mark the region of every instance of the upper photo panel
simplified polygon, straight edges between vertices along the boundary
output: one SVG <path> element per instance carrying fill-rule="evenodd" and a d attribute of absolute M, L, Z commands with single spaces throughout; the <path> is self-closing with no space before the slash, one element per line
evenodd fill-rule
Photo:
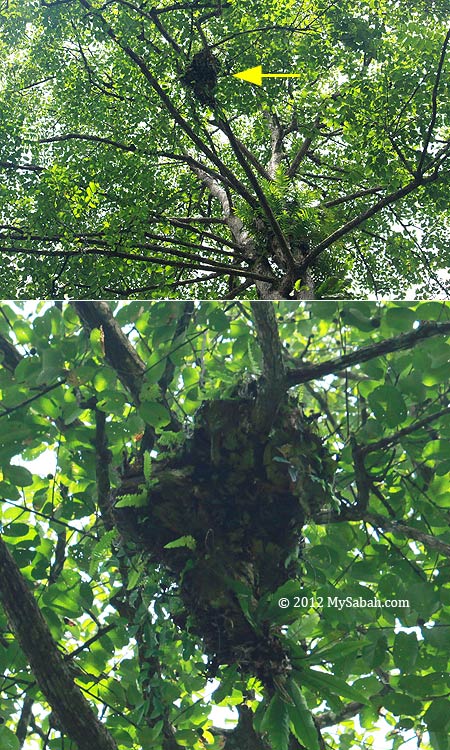
<path fill-rule="evenodd" d="M 262 0 L 17 0 L 0 0 L 0 298 L 201 298 L 206 299 L 449 298 L 450 34 L 447 0 Z"/>

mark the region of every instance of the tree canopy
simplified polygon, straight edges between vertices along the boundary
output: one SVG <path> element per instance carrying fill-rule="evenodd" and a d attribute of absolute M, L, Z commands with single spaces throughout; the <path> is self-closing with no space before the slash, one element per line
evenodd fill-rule
<path fill-rule="evenodd" d="M 4 0 L 0 7 L 0 127 L 2 296 L 28 298 L 259 298 L 268 299 L 379 296 L 401 297 L 407 288 L 419 298 L 445 296 L 448 291 L 448 181 L 449 129 L 448 7 L 445 0 L 367 0 L 335 2 L 328 0 L 211 0 L 144 2 L 137 0 Z M 267 73 L 297 73 L 298 79 L 265 80 L 260 88 L 232 75 L 258 65 Z"/>
<path fill-rule="evenodd" d="M 374 736 L 387 734 L 382 746 L 395 750 L 412 741 L 424 750 L 449 749 L 450 538 L 449 303 L 407 303 L 343 302 L 113 303 L 80 301 L 76 303 L 3 303 L 0 312 L 1 465 L 0 602 L 0 745 L 9 750 L 107 750 L 148 748 L 166 750 L 351 750 L 371 746 Z M 234 708 L 237 723 L 224 729 L 211 707 Z"/>

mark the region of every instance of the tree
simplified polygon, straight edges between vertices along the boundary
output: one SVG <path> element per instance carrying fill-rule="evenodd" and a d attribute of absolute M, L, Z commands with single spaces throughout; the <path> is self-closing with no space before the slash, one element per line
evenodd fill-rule
<path fill-rule="evenodd" d="M 265 0 L 264 4 L 234 0 L 164 1 L 156 5 L 130 0 L 103 3 L 98 0 L 5 0 L 2 9 L 0 163 L 3 176 L 0 245 L 3 257 L 1 296 L 29 298 L 251 298 L 274 299 L 404 295 L 405 287 L 419 298 L 448 295 L 448 158 L 449 154 L 448 9 L 444 0 L 312 2 Z M 266 72 L 298 74 L 298 79 L 267 80 L 259 87 L 235 78 L 232 74 L 261 64 Z"/>
<path fill-rule="evenodd" d="M 113 303 L 81 301 L 73 304 L 2 305 L 0 318 L 1 388 L 2 392 L 0 586 L 1 745 L 9 750 L 87 748 L 274 750 L 341 750 L 366 746 L 375 731 L 387 732 L 386 745 L 396 749 L 415 736 L 418 747 L 448 749 L 449 702 L 448 651 L 450 633 L 449 442 L 449 359 L 450 304 L 437 302 L 388 304 L 345 302 Z M 233 729 L 213 725 L 210 714 L 212 706 L 234 707 L 239 719 Z"/>

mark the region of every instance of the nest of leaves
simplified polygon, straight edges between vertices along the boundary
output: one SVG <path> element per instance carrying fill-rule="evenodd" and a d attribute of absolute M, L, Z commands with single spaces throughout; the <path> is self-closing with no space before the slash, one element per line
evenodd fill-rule
<path fill-rule="evenodd" d="M 220 68 L 220 64 L 218 60 L 209 49 L 205 48 L 193 56 L 181 78 L 182 83 L 188 87 L 193 93 L 200 103 L 212 106 L 215 104 L 214 93 L 217 84 L 218 74 Z"/>
<path fill-rule="evenodd" d="M 258 604 L 296 574 L 302 527 L 306 517 L 328 504 L 333 471 L 332 462 L 320 439 L 306 422 L 301 412 L 289 402 L 281 406 L 268 435 L 258 434 L 253 423 L 253 400 L 243 398 L 204 402 L 195 415 L 193 428 L 181 448 L 152 462 L 149 475 L 145 477 L 136 470 L 130 471 L 115 494 L 114 511 L 117 526 L 124 537 L 131 540 L 155 562 L 165 567 L 177 582 L 185 611 L 178 621 L 181 626 L 187 626 L 202 638 L 206 652 L 214 664 L 238 664 L 244 673 L 256 675 L 266 684 L 276 675 L 285 674 L 290 665 L 278 638 L 279 630 L 261 616 Z M 138 508 L 132 501 L 139 497 Z"/>

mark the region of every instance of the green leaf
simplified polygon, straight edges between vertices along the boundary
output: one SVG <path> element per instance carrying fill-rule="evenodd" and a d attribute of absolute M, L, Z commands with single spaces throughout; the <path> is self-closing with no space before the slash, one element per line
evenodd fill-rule
<path fill-rule="evenodd" d="M 448 691 L 448 678 L 446 674 L 442 672 L 432 672 L 432 673 L 421 675 L 409 675 L 403 676 L 399 679 L 398 684 L 399 688 L 421 699 L 427 699 L 428 695 L 432 694 L 436 696 L 445 695 Z"/>
<path fill-rule="evenodd" d="M 139 412 L 145 423 L 157 429 L 159 429 L 169 424 L 171 420 L 170 412 L 161 404 L 155 401 L 143 401 L 139 408 Z"/>
<path fill-rule="evenodd" d="M 224 576 L 229 589 L 234 592 L 244 615 L 253 628 L 257 628 L 257 624 L 255 620 L 253 612 L 250 610 L 250 606 L 254 597 L 252 588 L 240 580 L 234 579 L 228 576 Z"/>
<path fill-rule="evenodd" d="M 267 733 L 273 750 L 288 750 L 289 742 L 289 716 L 287 704 L 283 701 L 278 693 L 275 693 L 268 706 L 262 719 L 260 727 L 261 731 Z M 310 750 L 316 750 L 314 747 Z"/>
<path fill-rule="evenodd" d="M 151 729 L 145 738 L 147 742 L 155 742 L 160 736 L 162 732 L 164 725 L 164 720 L 159 720 Z"/>
<path fill-rule="evenodd" d="M 378 420 L 385 422 L 388 427 L 396 427 L 404 421 L 407 415 L 407 411 L 405 402 L 401 392 L 395 387 L 388 384 L 378 387 L 373 390 L 368 397 L 369 404 Z"/>
<path fill-rule="evenodd" d="M 448 750 L 450 745 L 450 739 L 448 733 L 443 733 L 431 731 L 429 733 L 430 743 L 433 750 Z"/>
<path fill-rule="evenodd" d="M 299 686 L 294 677 L 287 681 L 286 686 L 286 691 L 293 701 L 293 705 L 287 705 L 287 709 L 292 726 L 293 731 L 298 741 L 310 750 L 320 750 L 318 732 L 313 720 L 312 714 L 308 708 Z"/>
<path fill-rule="evenodd" d="M 394 306 L 386 310 L 385 321 L 388 326 L 395 330 L 405 332 L 411 330 L 414 323 L 417 318 L 417 314 L 408 307 L 402 306 L 398 307 Z"/>
<path fill-rule="evenodd" d="M 108 557 L 113 540 L 117 538 L 117 533 L 114 529 L 110 531 L 105 532 L 102 537 L 92 549 L 91 557 L 91 561 L 89 569 L 89 573 L 92 577 L 97 572 L 99 564 L 105 556 Z"/>
<path fill-rule="evenodd" d="M 136 567 L 131 570 L 128 577 L 127 588 L 128 591 L 133 590 L 137 585 L 143 573 L 142 567 Z"/>
<path fill-rule="evenodd" d="M 228 317 L 224 311 L 218 307 L 214 307 L 208 317 L 209 324 L 213 330 L 220 332 L 224 331 L 228 329 L 230 325 L 230 321 Z"/>
<path fill-rule="evenodd" d="M 359 303 L 346 307 L 342 310 L 342 318 L 348 326 L 349 325 L 354 326 L 360 330 L 365 331 L 371 331 L 378 326 L 378 322 L 376 318 L 373 317 L 373 312 L 371 306 L 366 303 Z"/>
<path fill-rule="evenodd" d="M 342 697 L 352 701 L 368 703 L 368 699 L 361 691 L 354 688 L 343 680 L 329 673 L 313 669 L 306 668 L 299 673 L 298 681 L 320 695 L 325 691 L 333 695 Z"/>
<path fill-rule="evenodd" d="M 297 618 L 299 614 L 299 609 L 295 608 L 295 603 L 298 598 L 300 590 L 300 585 L 298 581 L 294 580 L 289 580 L 283 584 L 273 593 L 260 600 L 257 610 L 257 617 L 260 619 L 266 619 L 272 622 L 287 622 Z M 289 602 L 289 606 L 284 608 L 279 605 L 280 600 L 285 600 Z"/>
<path fill-rule="evenodd" d="M 418 654 L 418 643 L 416 633 L 407 633 L 400 631 L 395 637 L 393 650 L 394 662 L 402 671 L 407 672 L 413 668 L 416 662 Z"/>
<path fill-rule="evenodd" d="M 313 650 L 311 656 L 306 660 L 311 662 L 324 660 L 327 661 L 332 661 L 337 658 L 347 657 L 361 650 L 361 640 L 353 640 L 350 638 L 342 641 L 328 648 L 318 650 L 316 654 Z"/>
<path fill-rule="evenodd" d="M 28 535 L 30 528 L 27 524 L 19 523 L 13 523 L 5 526 L 2 531 L 3 535 L 9 537 L 24 537 Z"/>
<path fill-rule="evenodd" d="M 423 717 L 429 731 L 433 731 L 439 733 L 441 733 L 448 730 L 450 725 L 450 701 L 445 698 L 435 698 L 425 713 Z"/>
<path fill-rule="evenodd" d="M 9 728 L 5 726 L 0 726 L 0 745 L 3 750 L 19 750 L 20 746 L 19 741 L 17 737 Z"/>
<path fill-rule="evenodd" d="M 190 535 L 185 535 L 187 536 L 182 536 L 164 545 L 164 549 L 172 549 L 177 548 L 184 547 L 188 548 L 192 550 L 196 548 L 196 540 Z"/>
<path fill-rule="evenodd" d="M 127 402 L 126 396 L 119 391 L 103 390 L 97 403 L 97 407 L 102 411 L 119 416 L 119 417 L 123 415 L 124 409 Z"/>
<path fill-rule="evenodd" d="M 142 493 L 128 494 L 121 496 L 120 500 L 116 501 L 115 506 L 116 508 L 133 507 L 145 507 L 148 503 L 148 492 L 145 488 Z"/>
<path fill-rule="evenodd" d="M 4 472 L 5 478 L 15 485 L 19 487 L 24 487 L 33 485 L 33 477 L 30 471 L 23 466 L 15 465 L 9 465 L 4 468 Z"/>
<path fill-rule="evenodd" d="M 446 313 L 446 309 L 442 302 L 432 301 L 428 301 L 419 304 L 417 308 L 417 320 L 429 320 L 436 321 L 442 318 Z"/>
<path fill-rule="evenodd" d="M 233 665 L 226 668 L 223 673 L 219 686 L 212 694 L 213 699 L 216 704 L 220 704 L 227 696 L 231 694 L 234 685 L 238 677 L 238 670 L 236 665 Z"/>
<path fill-rule="evenodd" d="M 421 703 L 417 700 L 412 699 L 410 696 L 403 693 L 395 692 L 391 692 L 383 697 L 383 706 L 389 711 L 398 716 L 417 716 L 421 710 Z"/>
<path fill-rule="evenodd" d="M 101 329 L 96 327 L 90 331 L 89 336 L 90 341 L 93 351 L 97 354 L 103 355 L 103 333 Z"/>
<path fill-rule="evenodd" d="M 50 585 L 43 595 L 42 600 L 45 605 L 52 608 L 53 611 L 64 616 L 76 618 L 80 617 L 83 612 L 83 608 L 80 591 L 78 587 L 73 586 L 68 589 L 63 587 L 63 582 Z"/>
<path fill-rule="evenodd" d="M 152 459 L 150 454 L 147 450 L 144 453 L 143 467 L 143 471 L 145 479 L 147 483 L 150 482 L 151 478 L 152 464 Z"/>

